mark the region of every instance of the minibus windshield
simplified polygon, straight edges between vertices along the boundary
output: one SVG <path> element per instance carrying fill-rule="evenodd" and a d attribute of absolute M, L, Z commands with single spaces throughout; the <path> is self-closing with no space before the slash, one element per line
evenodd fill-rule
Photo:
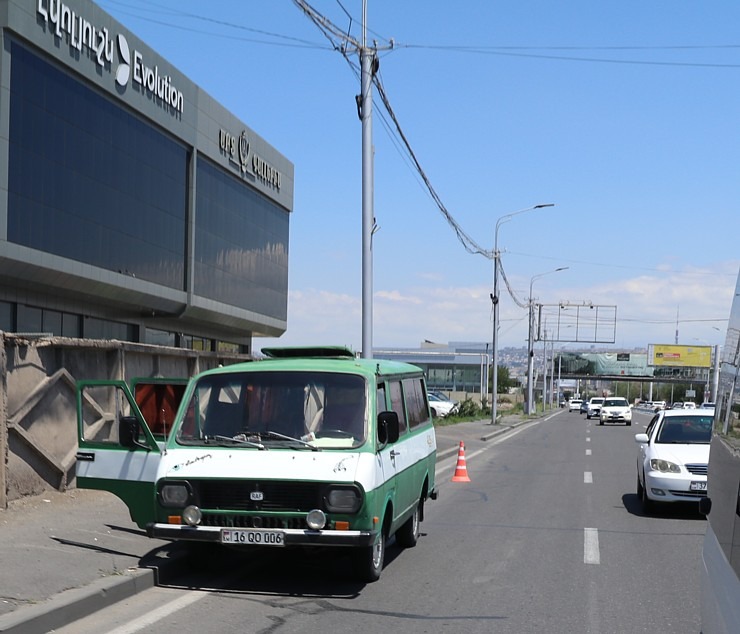
<path fill-rule="evenodd" d="M 238 372 L 212 374 L 202 377 L 195 386 L 177 433 L 177 441 L 183 444 L 221 444 L 233 440 L 232 446 L 259 449 L 283 446 L 354 448 L 364 443 L 367 431 L 366 382 L 359 375 L 324 372 L 277 371 Z"/>

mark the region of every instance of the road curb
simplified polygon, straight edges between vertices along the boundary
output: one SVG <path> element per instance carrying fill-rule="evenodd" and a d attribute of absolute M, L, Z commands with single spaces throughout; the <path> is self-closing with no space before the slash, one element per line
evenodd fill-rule
<path fill-rule="evenodd" d="M 101 578 L 84 587 L 66 590 L 41 603 L 23 606 L 7 614 L 0 617 L 0 632 L 18 634 L 41 634 L 59 628 L 154 586 L 155 578 L 155 570 L 151 568 L 140 568 L 131 570 L 127 570 L 124 574 Z"/>
<path fill-rule="evenodd" d="M 167 560 L 163 560 L 149 566 L 128 569 L 121 574 L 102 577 L 85 586 L 66 590 L 41 603 L 22 606 L 7 614 L 0 616 L 0 634 L 43 634 L 66 626 L 71 623 L 153 587 L 161 582 L 163 578 L 175 574 L 184 564 L 184 556 Z"/>

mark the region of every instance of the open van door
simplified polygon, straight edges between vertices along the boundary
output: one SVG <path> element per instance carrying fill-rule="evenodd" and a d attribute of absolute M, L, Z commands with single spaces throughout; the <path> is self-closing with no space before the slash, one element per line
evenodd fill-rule
<path fill-rule="evenodd" d="M 162 448 L 147 424 L 138 406 L 131 390 L 124 381 L 109 380 L 105 381 L 78 381 L 76 392 L 78 435 L 78 447 L 76 469 L 77 487 L 109 491 L 118 497 L 128 506 L 132 520 L 142 527 L 155 520 L 155 488 L 157 472 L 162 454 Z"/>

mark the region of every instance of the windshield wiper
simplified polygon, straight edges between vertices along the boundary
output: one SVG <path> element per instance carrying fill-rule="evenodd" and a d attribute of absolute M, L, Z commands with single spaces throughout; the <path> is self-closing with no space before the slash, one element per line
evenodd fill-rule
<path fill-rule="evenodd" d="M 295 442 L 301 445 L 311 449 L 313 451 L 320 451 L 320 448 L 304 440 L 286 435 L 273 431 L 267 431 L 263 432 L 260 432 L 260 436 L 266 436 L 270 438 L 276 438 L 289 441 Z"/>
<path fill-rule="evenodd" d="M 255 442 L 248 440 L 244 434 L 239 434 L 233 437 L 217 435 L 211 437 L 207 436 L 205 438 L 206 443 L 211 438 L 216 441 L 223 442 L 235 443 L 252 447 L 262 450 L 268 450 L 262 443 Z"/>

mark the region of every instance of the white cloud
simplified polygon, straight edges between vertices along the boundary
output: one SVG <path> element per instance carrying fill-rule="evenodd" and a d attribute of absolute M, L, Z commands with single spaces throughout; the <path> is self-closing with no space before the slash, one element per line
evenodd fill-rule
<path fill-rule="evenodd" d="M 722 343 L 735 284 L 736 263 L 726 263 L 719 272 L 693 270 L 622 278 L 603 285 L 562 287 L 542 293 L 542 300 L 556 312 L 558 301 L 592 301 L 595 305 L 616 306 L 617 319 L 615 341 L 617 347 L 644 347 L 651 343 L 672 343 L 675 337 L 677 313 L 680 343 Z M 446 343 L 452 341 L 490 341 L 492 336 L 492 311 L 489 286 L 419 286 L 375 289 L 373 301 L 373 346 L 378 348 L 399 347 L 417 347 L 424 339 Z M 347 345 L 360 351 L 362 339 L 362 296 L 311 289 L 298 289 L 289 292 L 288 331 L 280 340 L 256 340 L 257 349 L 264 345 L 307 345 L 312 344 Z M 517 306 L 504 291 L 501 299 L 499 346 L 525 346 L 527 337 L 527 310 Z"/>

